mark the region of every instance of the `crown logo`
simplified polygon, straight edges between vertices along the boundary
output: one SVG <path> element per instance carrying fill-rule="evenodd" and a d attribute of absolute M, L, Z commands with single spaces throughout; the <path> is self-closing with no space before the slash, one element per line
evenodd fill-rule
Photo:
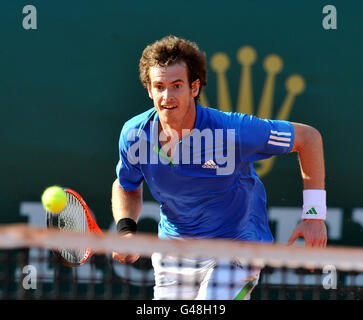
<path fill-rule="evenodd" d="M 255 49 L 250 46 L 244 46 L 237 51 L 237 60 L 241 66 L 241 72 L 237 103 L 236 109 L 232 111 L 232 107 L 226 73 L 230 66 L 230 59 L 225 53 L 221 52 L 215 53 L 211 59 L 211 68 L 216 73 L 217 79 L 217 102 L 218 108 L 222 111 L 229 112 L 234 111 L 257 116 L 261 118 L 267 118 L 279 120 L 288 120 L 291 112 L 295 97 L 304 91 L 305 87 L 305 82 L 302 76 L 295 74 L 289 76 L 286 80 L 285 85 L 287 92 L 280 108 L 273 118 L 273 109 L 275 82 L 276 77 L 283 67 L 283 61 L 281 57 L 275 54 L 271 54 L 265 57 L 263 63 L 263 67 L 266 73 L 265 81 L 257 110 L 254 110 L 252 75 L 252 65 L 257 61 L 257 55 Z M 275 157 L 256 162 L 256 172 L 261 177 L 267 174 L 271 169 L 274 163 Z M 207 97 L 202 90 L 200 97 L 201 104 L 205 106 L 210 106 Z"/>

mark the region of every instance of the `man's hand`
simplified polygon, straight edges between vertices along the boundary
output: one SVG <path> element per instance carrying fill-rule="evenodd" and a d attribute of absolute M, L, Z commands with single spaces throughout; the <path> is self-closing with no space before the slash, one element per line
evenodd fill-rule
<path fill-rule="evenodd" d="M 112 255 L 113 259 L 117 260 L 122 263 L 133 263 L 137 261 L 139 259 L 140 255 L 136 254 L 121 254 L 117 252 L 113 252 Z M 129 233 L 122 236 L 123 237 L 131 237 L 134 235 L 131 233 Z"/>
<path fill-rule="evenodd" d="M 322 248 L 326 247 L 327 239 L 327 233 L 326 226 L 324 220 L 316 220 L 310 219 L 312 220 L 302 220 L 299 224 L 294 230 L 291 236 L 288 241 L 287 245 L 292 245 L 298 237 L 303 237 L 305 240 L 305 247 L 318 247 Z"/>

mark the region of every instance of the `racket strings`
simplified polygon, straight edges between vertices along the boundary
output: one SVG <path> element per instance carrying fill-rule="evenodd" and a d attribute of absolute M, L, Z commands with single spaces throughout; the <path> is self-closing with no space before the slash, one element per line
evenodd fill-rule
<path fill-rule="evenodd" d="M 84 209 L 76 197 L 71 194 L 67 192 L 67 205 L 65 209 L 59 214 L 58 221 L 58 228 L 62 231 L 74 231 L 86 234 L 88 233 L 88 226 Z M 87 248 L 82 249 L 60 249 L 59 252 L 62 257 L 67 261 L 73 264 L 79 264 L 84 258 L 87 253 Z"/>

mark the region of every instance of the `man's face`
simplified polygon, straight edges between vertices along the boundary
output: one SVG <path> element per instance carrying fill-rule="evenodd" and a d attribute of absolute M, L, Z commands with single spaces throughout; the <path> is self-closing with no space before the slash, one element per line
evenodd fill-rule
<path fill-rule="evenodd" d="M 194 124 L 195 116 L 195 106 L 194 97 L 196 97 L 199 91 L 200 82 L 198 79 L 192 83 L 192 87 L 190 86 L 188 76 L 186 64 L 182 62 L 167 67 L 155 66 L 150 68 L 149 73 L 150 83 L 148 87 L 149 96 L 153 101 L 156 109 L 158 113 L 161 124 L 169 126 L 176 130 L 183 129 L 192 129 Z"/>

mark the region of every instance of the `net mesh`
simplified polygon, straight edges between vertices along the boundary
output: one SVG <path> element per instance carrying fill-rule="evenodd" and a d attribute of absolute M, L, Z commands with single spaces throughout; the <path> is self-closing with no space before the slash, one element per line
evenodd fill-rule
<path fill-rule="evenodd" d="M 159 240 L 155 235 L 145 234 L 137 235 L 133 238 L 122 238 L 113 232 L 102 235 L 88 235 L 72 232 L 62 232 L 23 225 L 8 225 L 0 227 L 0 299 L 116 299 L 133 300 L 154 298 L 154 287 L 157 280 L 161 290 L 158 296 L 175 299 L 194 299 L 195 288 L 204 288 L 208 286 L 208 299 L 220 299 L 219 293 L 235 295 L 254 300 L 339 300 L 343 299 L 360 300 L 363 296 L 361 289 L 363 285 L 363 250 L 359 248 L 337 247 L 329 247 L 324 249 L 295 247 L 288 247 L 284 245 L 247 243 L 224 240 Z M 97 251 L 85 265 L 75 268 L 70 268 L 61 264 L 53 255 L 51 249 L 56 249 L 60 246 L 74 249 L 90 247 Z M 134 264 L 120 263 L 112 258 L 112 251 L 142 255 Z M 251 276 L 256 268 L 261 269 L 257 285 L 251 277 L 242 288 L 239 282 L 241 272 L 245 271 Z M 155 276 L 155 262 L 166 270 Z M 166 289 L 170 276 L 173 275 L 173 290 Z M 150 260 L 151 255 L 156 252 L 160 259 Z M 214 276 L 205 280 L 211 269 Z"/>

